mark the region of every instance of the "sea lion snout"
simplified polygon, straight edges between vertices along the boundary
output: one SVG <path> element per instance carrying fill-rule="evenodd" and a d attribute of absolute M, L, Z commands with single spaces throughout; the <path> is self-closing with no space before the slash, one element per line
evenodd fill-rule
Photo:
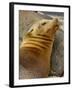
<path fill-rule="evenodd" d="M 49 23 L 47 22 L 48 23 L 44 26 L 45 30 L 45 35 L 46 35 L 52 38 L 55 34 L 56 31 L 59 30 L 59 20 L 57 18 L 53 18 L 55 19 L 49 21 Z"/>

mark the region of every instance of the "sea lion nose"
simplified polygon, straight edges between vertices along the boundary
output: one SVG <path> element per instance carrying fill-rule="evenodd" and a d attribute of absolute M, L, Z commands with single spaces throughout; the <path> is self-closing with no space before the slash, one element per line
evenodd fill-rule
<path fill-rule="evenodd" d="M 57 22 L 58 22 L 58 18 L 54 18 L 54 21 Z"/>
<path fill-rule="evenodd" d="M 58 18 L 54 18 L 53 21 L 55 23 L 59 23 L 59 22 Z"/>

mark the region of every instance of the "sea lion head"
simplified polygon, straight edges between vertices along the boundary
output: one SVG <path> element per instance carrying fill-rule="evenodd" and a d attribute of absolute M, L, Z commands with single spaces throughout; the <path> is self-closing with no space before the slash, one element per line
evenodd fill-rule
<path fill-rule="evenodd" d="M 51 20 L 43 19 L 35 23 L 31 28 L 28 33 L 31 35 L 35 36 L 38 35 L 45 35 L 51 37 L 52 37 L 56 34 L 55 33 L 59 28 L 59 22 L 58 18 L 55 18 Z"/>

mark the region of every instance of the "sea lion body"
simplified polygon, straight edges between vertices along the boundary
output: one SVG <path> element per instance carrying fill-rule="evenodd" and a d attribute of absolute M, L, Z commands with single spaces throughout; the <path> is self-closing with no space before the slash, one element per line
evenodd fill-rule
<path fill-rule="evenodd" d="M 33 71 L 31 72 L 35 72 L 39 74 L 39 77 L 48 77 L 50 70 L 50 60 L 52 49 L 53 44 L 56 31 L 59 29 L 59 24 L 58 19 L 48 20 L 42 19 L 44 20 L 39 21 L 32 26 L 25 36 L 21 44 L 20 49 L 20 62 L 24 67 L 25 68 L 28 70 Z"/>

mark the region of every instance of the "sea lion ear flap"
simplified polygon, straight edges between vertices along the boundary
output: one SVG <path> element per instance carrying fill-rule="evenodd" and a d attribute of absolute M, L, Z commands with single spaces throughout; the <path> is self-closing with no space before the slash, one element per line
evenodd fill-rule
<path fill-rule="evenodd" d="M 31 31 L 32 33 L 33 29 L 30 29 L 26 34 L 25 36 L 26 38 L 31 36 L 32 35 Z"/>
<path fill-rule="evenodd" d="M 57 23 L 58 22 L 58 18 L 53 18 L 53 21 Z"/>

